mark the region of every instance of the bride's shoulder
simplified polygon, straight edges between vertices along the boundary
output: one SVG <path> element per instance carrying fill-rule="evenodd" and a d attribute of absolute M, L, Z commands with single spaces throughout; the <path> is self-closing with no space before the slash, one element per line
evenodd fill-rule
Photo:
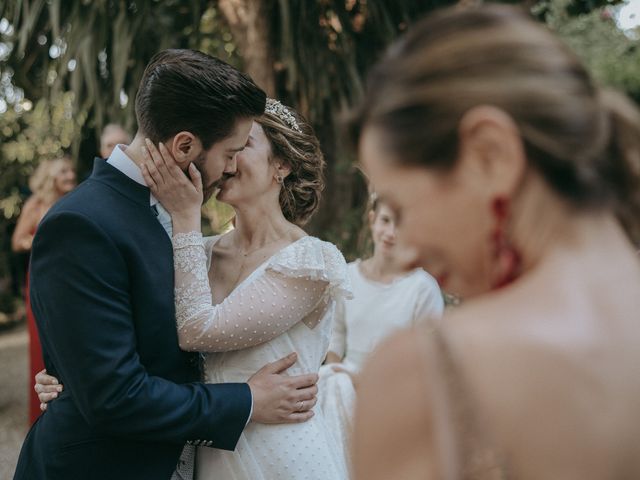
<path fill-rule="evenodd" d="M 314 236 L 307 235 L 301 238 L 295 243 L 298 243 L 301 250 L 312 251 L 319 253 L 326 257 L 332 257 L 343 262 L 346 264 L 344 257 L 338 247 L 334 244 Z"/>
<path fill-rule="evenodd" d="M 350 290 L 348 285 L 347 264 L 342 254 L 334 244 L 322 240 L 316 237 L 305 235 L 292 243 L 272 257 L 267 269 L 289 276 L 321 280 L 342 288 L 346 290 Z"/>
<path fill-rule="evenodd" d="M 295 258 L 302 263 L 306 257 L 311 261 L 319 262 L 321 259 L 323 263 L 331 263 L 336 262 L 346 268 L 346 262 L 340 250 L 332 243 L 311 235 L 308 235 L 306 231 L 296 225 L 292 225 L 292 227 L 289 231 L 289 238 L 291 242 L 288 246 L 275 255 L 276 258 Z"/>
<path fill-rule="evenodd" d="M 319 270 L 332 269 L 344 269 L 346 272 L 347 264 L 340 250 L 333 244 L 313 236 L 305 235 L 292 242 L 288 247 L 282 250 L 277 254 L 273 258 L 274 263 L 281 263 L 293 267 L 297 266 L 312 267 Z"/>

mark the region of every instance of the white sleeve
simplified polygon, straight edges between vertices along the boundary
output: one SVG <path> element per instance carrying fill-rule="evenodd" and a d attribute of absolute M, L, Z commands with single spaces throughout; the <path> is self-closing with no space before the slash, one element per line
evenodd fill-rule
<path fill-rule="evenodd" d="M 425 274 L 418 277 L 423 281 L 419 282 L 420 288 L 418 295 L 413 317 L 413 323 L 429 318 L 438 320 L 442 317 L 444 310 L 444 299 L 441 291 L 435 279 L 425 272 L 420 272 Z"/>
<path fill-rule="evenodd" d="M 174 235 L 175 294 L 178 335 L 181 349 L 189 351 L 212 352 L 236 350 L 264 343 L 278 336 L 300 321 L 321 318 L 332 300 L 331 280 L 326 273 L 315 275 L 303 268 L 297 269 L 286 268 L 278 262 L 279 256 L 274 256 L 273 262 L 250 282 L 235 290 L 220 304 L 213 306 L 207 271 L 207 260 L 201 234 L 197 232 Z"/>

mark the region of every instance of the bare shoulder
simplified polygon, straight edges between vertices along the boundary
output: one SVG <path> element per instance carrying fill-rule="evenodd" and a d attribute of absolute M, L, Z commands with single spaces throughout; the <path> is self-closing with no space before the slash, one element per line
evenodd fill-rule
<path fill-rule="evenodd" d="M 44 209 L 44 202 L 34 195 L 33 195 L 27 199 L 24 204 L 22 208 L 22 215 L 29 216 L 39 216 L 40 212 Z"/>
<path fill-rule="evenodd" d="M 542 372 L 559 365 L 561 358 L 576 348 L 576 341 L 554 311 L 553 298 L 546 298 L 546 302 L 534 302 L 520 298 L 516 295 L 500 294 L 448 311 L 442 322 L 443 335 L 453 358 L 463 376 L 480 398 L 498 402 L 501 398 L 508 398 L 507 402 L 514 401 L 513 395 L 523 393 L 534 385 L 530 380 L 535 377 L 538 371 Z M 548 374 L 539 377 L 549 378 Z"/>
<path fill-rule="evenodd" d="M 430 352 L 425 352 L 425 342 L 420 340 L 427 334 L 423 325 L 394 334 L 380 345 L 372 355 L 361 375 L 358 389 L 353 452 L 355 478 L 359 479 L 422 478 L 434 472 L 435 455 L 432 451 L 432 403 L 426 363 Z"/>
<path fill-rule="evenodd" d="M 489 294 L 447 311 L 442 327 L 446 338 L 454 352 L 455 356 L 463 360 L 479 360 L 476 356 L 486 358 L 498 358 L 493 355 L 500 355 L 503 364 L 506 355 L 519 355 L 535 350 L 553 348 L 554 344 L 562 339 L 562 329 L 571 330 L 570 319 L 566 315 L 569 310 L 567 296 L 565 292 L 541 288 L 529 284 L 506 288 L 502 291 Z M 506 367 L 514 365 L 507 363 Z"/>
<path fill-rule="evenodd" d="M 626 361 L 621 355 L 622 339 L 615 344 L 609 341 L 615 332 L 603 328 L 606 324 L 595 300 L 579 290 L 551 288 L 551 283 L 529 283 L 473 301 L 446 314 L 442 324 L 443 333 L 457 366 L 458 372 L 469 392 L 469 401 L 485 437 L 494 448 L 510 452 L 510 465 L 518 472 L 531 472 L 534 478 L 569 478 L 565 475 L 548 474 L 566 468 L 575 471 L 576 465 L 584 465 L 586 457 L 592 462 L 604 464 L 603 458 L 610 453 L 611 437 L 619 434 L 610 426 L 625 424 L 621 399 L 634 397 L 620 379 Z M 614 311 L 610 310 L 607 319 L 612 324 Z"/>

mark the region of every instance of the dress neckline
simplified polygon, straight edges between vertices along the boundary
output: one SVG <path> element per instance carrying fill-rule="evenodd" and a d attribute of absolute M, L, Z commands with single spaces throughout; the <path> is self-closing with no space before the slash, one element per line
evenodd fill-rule
<path fill-rule="evenodd" d="M 309 235 L 305 235 L 286 245 L 272 254 L 260 264 L 244 279 L 231 290 L 227 296 L 231 295 L 234 292 L 245 285 L 249 280 L 254 278 L 258 274 L 262 272 L 273 258 L 305 239 L 316 238 Z M 213 248 L 224 234 L 213 236 L 208 249 L 207 275 L 210 271 L 213 258 Z M 213 287 L 212 290 L 212 298 L 213 296 Z"/>

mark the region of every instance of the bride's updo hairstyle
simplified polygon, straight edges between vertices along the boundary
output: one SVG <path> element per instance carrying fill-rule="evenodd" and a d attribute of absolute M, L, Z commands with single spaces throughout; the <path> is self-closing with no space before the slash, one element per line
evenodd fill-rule
<path fill-rule="evenodd" d="M 265 113 L 257 119 L 270 143 L 271 149 L 270 161 L 279 160 L 286 164 L 292 171 L 284 179 L 279 200 L 284 215 L 287 220 L 298 225 L 304 225 L 318 208 L 324 186 L 323 174 L 325 163 L 318 140 L 312 128 L 300 114 L 272 99 L 268 99 Z"/>
<path fill-rule="evenodd" d="M 350 140 L 356 145 L 364 128 L 371 126 L 383 132 L 382 140 L 396 162 L 446 171 L 454 167 L 458 152 L 458 128 L 463 115 L 477 105 L 492 105 L 509 114 L 518 126 L 529 164 L 536 169 L 554 190 L 577 209 L 613 207 L 636 245 L 640 240 L 640 113 L 624 95 L 599 89 L 575 55 L 544 26 L 516 7 L 493 5 L 470 9 L 446 9 L 430 16 L 412 27 L 409 32 L 390 49 L 369 75 L 366 94 L 362 103 L 354 112 L 348 124 Z"/>

